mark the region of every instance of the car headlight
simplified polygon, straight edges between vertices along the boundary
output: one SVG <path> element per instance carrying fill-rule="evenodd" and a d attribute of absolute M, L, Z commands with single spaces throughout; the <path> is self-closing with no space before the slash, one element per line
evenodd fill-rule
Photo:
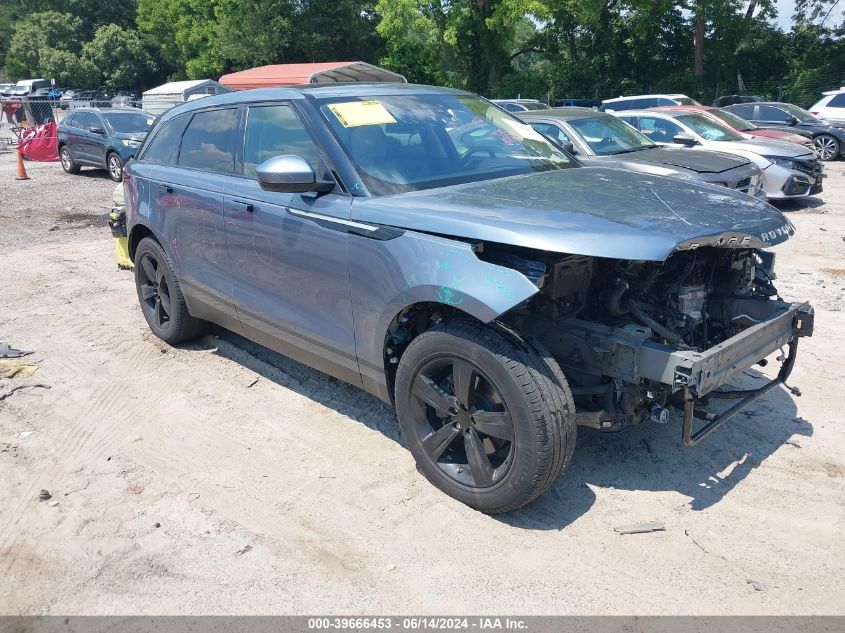
<path fill-rule="evenodd" d="M 797 165 L 796 161 L 790 158 L 781 157 L 773 156 L 765 156 L 765 158 L 774 164 L 785 168 L 792 169 L 796 169 Z"/>
<path fill-rule="evenodd" d="M 141 146 L 142 142 L 138 140 L 126 139 L 122 139 L 121 144 L 127 147 L 134 148 L 138 148 Z"/>

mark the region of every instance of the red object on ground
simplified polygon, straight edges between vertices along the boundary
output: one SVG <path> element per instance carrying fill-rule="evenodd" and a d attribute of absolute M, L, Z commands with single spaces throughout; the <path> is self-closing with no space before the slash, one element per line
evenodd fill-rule
<path fill-rule="evenodd" d="M 405 78 L 400 74 L 360 61 L 303 63 L 267 65 L 224 75 L 219 80 L 222 84 L 234 89 L 248 89 L 268 87 L 287 86 L 314 83 L 359 82 L 386 82 L 405 83 Z"/>
<path fill-rule="evenodd" d="M 57 145 L 57 126 L 53 121 L 24 131 L 19 144 L 19 151 L 26 159 L 41 162 L 53 162 L 59 160 Z"/>

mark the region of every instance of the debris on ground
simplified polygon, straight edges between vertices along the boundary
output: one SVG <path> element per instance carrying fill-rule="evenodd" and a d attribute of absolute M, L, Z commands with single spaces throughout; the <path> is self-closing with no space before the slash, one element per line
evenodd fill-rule
<path fill-rule="evenodd" d="M 144 491 L 145 487 L 141 485 L 136 485 L 129 488 L 128 487 L 128 491 L 130 494 L 134 494 L 136 495 L 140 494 Z"/>
<path fill-rule="evenodd" d="M 39 501 L 45 501 L 49 500 L 52 496 L 50 492 L 46 489 L 42 489 L 39 494 L 38 497 Z"/>
<path fill-rule="evenodd" d="M 24 439 L 34 434 L 34 430 L 24 430 L 26 431 L 22 431 L 19 435 L 19 439 Z"/>
<path fill-rule="evenodd" d="M 8 343 L 0 342 L 0 358 L 16 358 L 27 355 L 31 354 L 32 352 L 20 350 L 10 347 Z"/>
<path fill-rule="evenodd" d="M 251 545 L 247 545 L 243 548 L 235 552 L 235 555 L 242 555 L 252 550 L 253 549 Z"/>
<path fill-rule="evenodd" d="M 0 358 L 0 378 L 27 378 L 37 371 L 39 365 L 32 363 L 26 363 L 16 360 L 6 359 Z"/>
<path fill-rule="evenodd" d="M 795 447 L 800 449 L 802 446 L 798 441 L 791 439 L 787 439 L 784 443 Z"/>
<path fill-rule="evenodd" d="M 57 500 L 53 500 L 48 503 L 48 506 L 52 507 L 56 507 L 59 505 L 59 501 Z"/>
<path fill-rule="evenodd" d="M 664 523 L 657 521 L 653 521 L 649 522 L 646 522 L 622 526 L 617 526 L 613 529 L 620 534 L 631 534 L 646 533 L 658 531 L 665 531 L 665 527 Z"/>
<path fill-rule="evenodd" d="M 25 389 L 41 388 L 48 389 L 52 388 L 48 385 L 40 383 L 35 384 L 30 384 L 18 385 L 4 392 L 0 393 L 0 401 L 4 400 L 18 391 Z"/>
<path fill-rule="evenodd" d="M 65 488 L 64 496 L 84 490 L 88 487 L 89 483 L 88 479 L 83 478 Z"/>
<path fill-rule="evenodd" d="M 189 493 L 188 498 L 189 502 L 191 502 L 195 501 L 200 497 L 200 493 Z"/>
<path fill-rule="evenodd" d="M 751 584 L 756 591 L 763 592 L 768 590 L 768 584 L 762 581 L 755 580 L 751 579 L 746 579 L 747 584 Z"/>

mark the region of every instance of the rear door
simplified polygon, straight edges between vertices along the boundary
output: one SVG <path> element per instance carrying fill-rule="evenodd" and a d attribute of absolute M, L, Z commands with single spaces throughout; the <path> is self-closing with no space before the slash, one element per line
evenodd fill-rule
<path fill-rule="evenodd" d="M 241 171 L 242 176 L 225 197 L 226 235 L 233 280 L 233 296 L 243 329 L 249 338 L 353 384 L 361 384 L 355 352 L 347 255 L 351 197 L 336 186 L 335 190 L 324 195 L 279 193 L 261 190 L 256 178 L 256 167 L 268 159 L 280 155 L 298 155 L 307 160 L 320 179 L 333 179 L 327 160 L 304 122 L 290 102 L 254 104 L 246 109 Z"/>
<path fill-rule="evenodd" d="M 103 116 L 98 113 L 92 113 L 94 119 L 89 129 L 90 133 L 89 138 L 90 160 L 95 164 L 99 166 L 106 167 L 106 162 L 105 158 L 109 128 Z"/>
<path fill-rule="evenodd" d="M 239 107 L 226 107 L 201 110 L 174 118 L 157 134 L 142 160 L 158 163 L 151 169 L 149 187 L 151 222 L 162 239 L 173 262 L 190 312 L 194 316 L 211 320 L 231 328 L 238 329 L 232 298 L 232 281 L 226 242 L 223 204 L 225 191 L 233 174 L 238 141 Z"/>
<path fill-rule="evenodd" d="M 73 141 L 71 144 L 71 153 L 75 161 L 87 164 L 92 164 L 92 145 L 90 128 L 95 126 L 96 120 L 93 112 L 85 111 L 83 112 L 77 112 L 74 118 L 74 128 Z"/>

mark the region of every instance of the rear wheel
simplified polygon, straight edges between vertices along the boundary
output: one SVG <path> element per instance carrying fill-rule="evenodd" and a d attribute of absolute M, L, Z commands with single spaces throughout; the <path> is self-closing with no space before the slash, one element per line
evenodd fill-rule
<path fill-rule="evenodd" d="M 576 432 L 571 394 L 562 373 L 534 347 L 504 329 L 465 322 L 455 322 L 438 326 L 414 339 L 403 354 L 396 376 L 395 400 L 400 426 L 419 469 L 428 480 L 447 494 L 478 510 L 490 513 L 507 512 L 525 505 L 547 489 L 567 465 L 574 448 Z"/>
<path fill-rule="evenodd" d="M 107 167 L 110 179 L 116 182 L 122 182 L 123 162 L 119 155 L 115 152 L 110 152 L 107 156 Z"/>
<path fill-rule="evenodd" d="M 813 144 L 816 150 L 818 157 L 823 161 L 828 161 L 836 159 L 839 155 L 840 147 L 838 140 L 831 135 L 825 134 L 817 135 L 813 140 Z"/>
<path fill-rule="evenodd" d="M 67 173 L 72 174 L 78 174 L 80 170 L 79 165 L 76 165 L 72 158 L 69 150 L 66 145 L 62 145 L 60 149 L 60 159 L 63 170 Z"/>
<path fill-rule="evenodd" d="M 202 334 L 205 325 L 204 321 L 192 317 L 189 313 L 174 270 L 166 254 L 158 243 L 150 237 L 145 237 L 138 245 L 134 260 L 136 289 L 143 314 L 152 332 L 167 343 L 176 344 L 190 340 Z"/>

